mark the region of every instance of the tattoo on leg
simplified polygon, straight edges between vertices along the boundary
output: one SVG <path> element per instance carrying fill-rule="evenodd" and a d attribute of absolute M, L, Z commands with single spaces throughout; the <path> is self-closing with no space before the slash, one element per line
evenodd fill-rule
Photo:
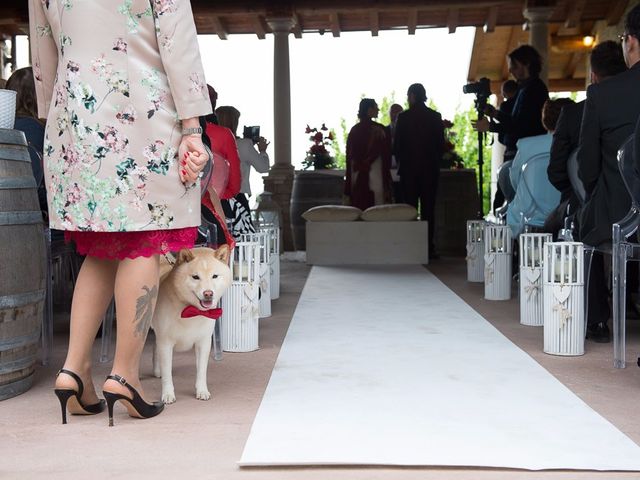
<path fill-rule="evenodd" d="M 134 320 L 135 326 L 135 334 L 138 336 L 146 336 L 150 327 L 153 315 L 153 308 L 158 292 L 158 287 L 154 285 L 151 289 L 145 285 L 142 289 L 146 292 L 136 300 L 136 312 Z"/>

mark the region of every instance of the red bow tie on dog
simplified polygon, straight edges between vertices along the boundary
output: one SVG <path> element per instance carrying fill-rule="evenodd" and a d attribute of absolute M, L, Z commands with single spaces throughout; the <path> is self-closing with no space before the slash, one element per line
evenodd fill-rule
<path fill-rule="evenodd" d="M 181 317 L 184 318 L 189 318 L 197 316 L 204 316 L 214 320 L 218 319 L 222 314 L 222 308 L 217 308 L 206 310 L 201 310 L 193 306 L 188 306 L 182 310 Z"/>

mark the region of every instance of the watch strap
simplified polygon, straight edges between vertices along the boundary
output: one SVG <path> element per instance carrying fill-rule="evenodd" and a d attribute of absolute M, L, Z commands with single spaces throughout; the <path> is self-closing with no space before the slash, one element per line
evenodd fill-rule
<path fill-rule="evenodd" d="M 188 135 L 202 135 L 203 131 L 203 127 L 196 127 L 194 128 L 183 128 L 182 130 L 182 134 L 183 136 Z"/>

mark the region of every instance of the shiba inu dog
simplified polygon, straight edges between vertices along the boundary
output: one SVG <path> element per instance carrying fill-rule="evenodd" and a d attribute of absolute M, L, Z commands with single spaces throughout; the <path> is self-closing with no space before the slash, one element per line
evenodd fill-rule
<path fill-rule="evenodd" d="M 222 312 L 216 308 L 221 297 L 232 283 L 232 275 L 228 262 L 230 251 L 226 244 L 215 250 L 204 248 L 185 249 L 179 252 L 172 268 L 165 260 L 161 266 L 161 279 L 158 298 L 152 322 L 152 326 L 156 339 L 153 358 L 154 376 L 162 378 L 162 400 L 167 404 L 172 403 L 176 400 L 172 378 L 172 359 L 174 350 L 180 352 L 195 348 L 196 360 L 196 399 L 209 400 L 210 393 L 207 387 L 207 370 L 213 332 L 215 324 Z"/>

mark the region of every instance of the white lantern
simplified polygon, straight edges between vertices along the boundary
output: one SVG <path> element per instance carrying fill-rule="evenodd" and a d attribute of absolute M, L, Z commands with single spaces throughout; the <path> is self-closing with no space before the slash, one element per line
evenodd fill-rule
<path fill-rule="evenodd" d="M 245 234 L 241 235 L 241 241 L 256 242 L 260 245 L 259 256 L 259 310 L 260 308 L 259 317 L 263 318 L 271 316 L 271 289 L 270 285 L 271 273 L 270 259 L 271 251 L 271 235 L 266 231 L 262 230 L 255 233 Z"/>
<path fill-rule="evenodd" d="M 582 243 L 574 242 L 548 242 L 544 247 L 543 277 L 544 285 L 544 352 L 549 354 L 569 356 L 584 355 L 585 324 L 584 307 L 584 247 Z"/>
<path fill-rule="evenodd" d="M 256 226 L 273 226 L 279 228 L 282 223 L 281 220 L 281 207 L 273 200 L 273 196 L 271 192 L 265 192 L 260 193 L 259 202 L 255 214 Z"/>
<path fill-rule="evenodd" d="M 469 282 L 484 282 L 484 234 L 485 222 L 481 220 L 469 220 L 467 223 L 467 242 L 466 246 L 467 252 L 467 278 Z"/>
<path fill-rule="evenodd" d="M 511 231 L 508 226 L 487 224 L 485 228 L 484 262 L 485 264 L 484 276 L 485 292 L 485 299 L 490 300 L 507 300 L 511 298 L 512 256 L 512 248 Z"/>
<path fill-rule="evenodd" d="M 264 231 L 268 233 L 270 237 L 270 254 L 269 258 L 270 270 L 270 291 L 272 300 L 278 299 L 280 295 L 280 229 L 275 226 L 260 226 L 260 231 Z"/>
<path fill-rule="evenodd" d="M 247 352 L 257 350 L 259 337 L 258 325 L 259 313 L 260 244 L 256 242 L 245 242 L 241 241 L 236 243 L 231 261 L 233 280 L 230 287 L 222 298 L 222 305 L 223 313 L 221 318 L 222 334 L 222 347 L 224 351 L 233 352 Z"/>
<path fill-rule="evenodd" d="M 519 235 L 520 287 L 520 324 L 530 326 L 543 326 L 543 273 L 544 243 L 552 241 L 552 235 L 544 233 L 527 233 Z"/>

